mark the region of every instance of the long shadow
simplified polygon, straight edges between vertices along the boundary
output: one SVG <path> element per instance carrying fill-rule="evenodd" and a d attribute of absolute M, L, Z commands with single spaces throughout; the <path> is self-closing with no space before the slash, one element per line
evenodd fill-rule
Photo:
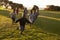
<path fill-rule="evenodd" d="M 10 12 L 6 10 L 0 10 L 0 15 L 2 15 L 8 17 Z"/>
<path fill-rule="evenodd" d="M 8 18 L 9 18 L 9 14 L 10 12 L 6 10 L 0 10 L 0 15 L 4 16 Z M 4 27 L 5 28 L 6 25 L 4 23 L 5 26 L 1 28 L 0 29 L 1 31 Z M 1 16 L 1 18 L 2 18 L 2 17 Z"/>
<path fill-rule="evenodd" d="M 42 12 L 41 10 L 40 15 L 51 17 L 60 18 L 60 13 L 59 15 L 57 11 L 55 14 L 55 12 L 43 11 Z"/>
<path fill-rule="evenodd" d="M 43 18 L 38 18 L 34 25 L 38 28 L 41 28 L 48 32 L 60 35 L 60 21 L 54 20 Z"/>

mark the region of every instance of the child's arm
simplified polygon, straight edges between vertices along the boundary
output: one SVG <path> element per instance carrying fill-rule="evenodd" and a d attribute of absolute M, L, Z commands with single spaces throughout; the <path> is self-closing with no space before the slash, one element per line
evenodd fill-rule
<path fill-rule="evenodd" d="M 28 23 L 33 23 L 31 22 L 30 21 L 26 19 L 27 24 Z"/>
<path fill-rule="evenodd" d="M 16 22 L 16 23 L 20 21 L 20 20 L 19 18 Z"/>

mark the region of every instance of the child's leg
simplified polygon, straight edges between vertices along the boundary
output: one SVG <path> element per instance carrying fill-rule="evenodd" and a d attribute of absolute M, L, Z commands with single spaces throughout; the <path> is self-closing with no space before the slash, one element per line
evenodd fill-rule
<path fill-rule="evenodd" d="M 30 29 L 31 27 L 33 23 L 30 23 Z"/>
<path fill-rule="evenodd" d="M 15 22 L 15 18 L 12 18 L 12 24 L 16 23 Z"/>
<path fill-rule="evenodd" d="M 25 28 L 25 26 L 20 26 L 21 34 L 22 34 Z"/>

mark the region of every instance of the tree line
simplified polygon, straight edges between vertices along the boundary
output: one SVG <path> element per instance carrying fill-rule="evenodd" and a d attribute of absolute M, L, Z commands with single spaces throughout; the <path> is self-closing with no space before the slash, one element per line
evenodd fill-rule
<path fill-rule="evenodd" d="M 16 8 L 20 8 L 23 9 L 24 8 L 23 4 L 13 3 L 12 1 L 6 0 L 0 0 L 0 6 L 4 5 L 7 9 L 9 5 L 10 6 L 11 6 L 12 9 Z"/>
<path fill-rule="evenodd" d="M 51 5 L 47 5 L 47 9 L 46 7 L 45 10 L 56 11 L 60 11 L 60 6 Z"/>
<path fill-rule="evenodd" d="M 19 9 L 24 9 L 24 8 L 23 4 L 13 3 L 12 1 L 6 0 L 0 0 L 0 6 L 3 6 L 4 5 L 6 9 L 7 9 L 10 5 L 12 9 L 19 8 L 17 9 L 21 8 Z M 36 5 L 34 5 L 32 9 L 33 10 L 39 9 L 40 8 Z"/>

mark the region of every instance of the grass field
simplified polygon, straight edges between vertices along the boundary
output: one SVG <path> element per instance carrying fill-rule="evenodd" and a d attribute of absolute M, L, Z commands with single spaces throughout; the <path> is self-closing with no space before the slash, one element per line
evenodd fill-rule
<path fill-rule="evenodd" d="M 47 11 L 43 10 L 45 11 L 40 11 L 40 15 L 51 17 L 58 18 L 60 18 L 60 12 L 58 11 Z"/>
<path fill-rule="evenodd" d="M 53 19 L 49 18 L 44 17 L 46 18 L 42 17 L 38 17 L 38 18 L 34 24 L 33 24 L 31 28 L 29 24 L 27 25 L 26 26 L 24 33 L 24 35 L 22 35 L 18 32 L 20 32 L 20 30 L 15 29 L 20 26 L 19 25 L 18 23 L 14 25 L 11 24 L 11 19 L 9 18 L 9 14 L 10 12 L 6 10 L 0 10 L 0 40 L 60 40 L 60 21 L 58 20 Z M 60 17 L 60 12 L 56 12 L 48 11 L 40 11 L 40 15 L 38 16 L 42 15 L 40 16 L 45 16 L 59 19 Z M 21 15 L 20 13 L 18 16 L 18 18 L 20 14 L 21 17 Z"/>

